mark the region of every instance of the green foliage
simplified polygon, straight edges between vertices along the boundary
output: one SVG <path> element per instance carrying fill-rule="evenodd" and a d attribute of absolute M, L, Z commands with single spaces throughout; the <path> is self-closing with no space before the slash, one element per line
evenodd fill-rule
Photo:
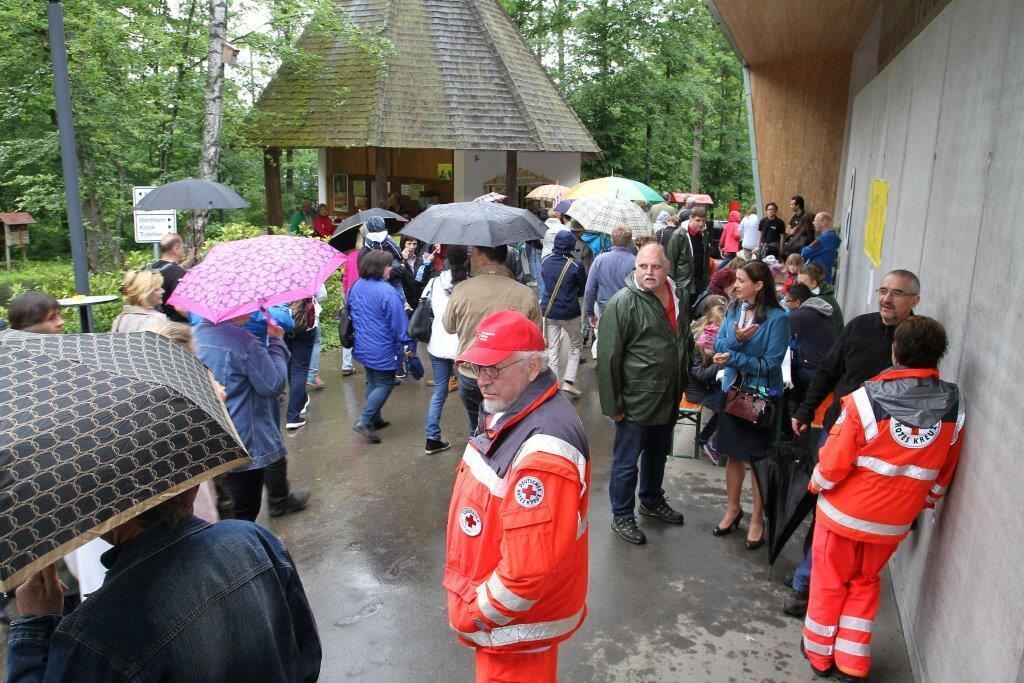
<path fill-rule="evenodd" d="M 660 190 L 690 190 L 695 143 L 699 140 L 701 169 L 696 190 L 713 195 L 721 204 L 733 198 L 750 204 L 754 197 L 741 66 L 700 0 L 502 0 L 505 8 L 528 43 L 540 56 L 605 154 L 603 159 L 583 161 L 584 177 L 621 175 L 644 181 Z"/>

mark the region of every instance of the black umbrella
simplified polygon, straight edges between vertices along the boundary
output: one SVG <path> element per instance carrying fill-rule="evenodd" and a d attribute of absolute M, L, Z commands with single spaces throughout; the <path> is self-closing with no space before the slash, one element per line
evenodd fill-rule
<path fill-rule="evenodd" d="M 196 179 L 187 179 L 173 182 L 157 187 L 145 195 L 133 208 L 138 211 L 169 210 L 196 210 L 248 208 L 250 204 L 227 186 L 216 182 Z"/>
<path fill-rule="evenodd" d="M 388 234 L 398 232 L 402 224 L 408 223 L 408 219 L 396 213 L 381 208 L 374 208 L 358 212 L 338 223 L 328 243 L 338 251 L 345 252 L 355 248 L 357 234 L 356 229 L 363 225 L 372 216 L 383 218 Z"/>
<path fill-rule="evenodd" d="M 461 202 L 432 206 L 415 218 L 401 231 L 403 235 L 416 238 L 425 244 L 438 244 L 494 247 L 526 241 L 543 239 L 546 227 L 534 214 L 526 210 L 488 202 Z"/>
<path fill-rule="evenodd" d="M 808 492 L 807 488 L 813 469 L 813 451 L 796 442 L 782 442 L 769 456 L 751 463 L 763 501 L 767 522 L 766 532 L 769 552 L 769 565 L 773 565 L 785 544 L 815 505 L 816 496 Z"/>
<path fill-rule="evenodd" d="M 8 591 L 60 557 L 161 502 L 216 475 L 250 462 L 223 403 L 216 396 L 208 370 L 189 351 L 157 333 L 62 335 L 35 334 L 9 331 L 0 332 L 0 473 L 0 590 Z"/>

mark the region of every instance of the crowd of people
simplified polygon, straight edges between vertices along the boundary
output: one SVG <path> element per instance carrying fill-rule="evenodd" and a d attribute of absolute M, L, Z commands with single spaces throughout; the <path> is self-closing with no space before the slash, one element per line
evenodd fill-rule
<path fill-rule="evenodd" d="M 614 423 L 609 490 L 613 532 L 632 545 L 648 542 L 637 516 L 682 526 L 685 515 L 670 504 L 663 485 L 681 400 L 701 405 L 709 417 L 694 437 L 710 461 L 725 468 L 724 510 L 713 536 L 729 536 L 747 519 L 744 548 L 755 552 L 767 540 L 761 492 L 751 471 L 749 516 L 740 503 L 750 464 L 769 455 L 780 439 L 804 440 L 820 407 L 828 404 L 816 445 L 812 491 L 821 495 L 784 610 L 805 618 L 801 649 L 816 673 L 860 681 L 868 676 L 872 627 L 880 592 L 878 574 L 922 507 L 934 506 L 953 479 L 965 411 L 956 386 L 939 380 L 937 366 L 948 344 L 941 324 L 913 313 L 921 295 L 919 279 L 907 269 L 888 272 L 877 292 L 877 311 L 845 321 L 833 286 L 841 240 L 827 212 L 807 213 L 802 196 L 793 196 L 789 224 L 778 217 L 778 204 L 730 212 L 719 239 L 712 240 L 707 208 L 693 203 L 657 213 L 655 234 L 636 238 L 622 225 L 601 241 L 554 208 L 542 208 L 547 233 L 535 243 L 503 246 L 426 245 L 412 238 L 392 239 L 381 217 L 367 219 L 344 267 L 343 377 L 363 371 L 364 403 L 351 428 L 370 444 L 380 444 L 387 400 L 402 378 L 424 376 L 409 318 L 419 306 L 430 312 L 426 346 L 434 385 L 424 409 L 424 452 L 430 456 L 452 448 L 440 427 L 447 396 L 457 390 L 466 414 L 469 434 L 450 507 L 445 575 L 450 620 L 461 642 L 476 649 L 478 680 L 555 680 L 558 646 L 585 620 L 591 450 L 577 410 L 579 364 L 595 362 L 600 411 Z M 319 640 L 294 566 L 279 542 L 257 527 L 241 523 L 176 543 L 224 516 L 254 523 L 266 488 L 271 517 L 298 512 L 308 506 L 309 492 L 291 490 L 282 431 L 303 428 L 310 390 L 319 389 L 320 302 L 325 294 L 214 324 L 166 304 L 185 269 L 184 242 L 172 234 L 161 243 L 161 259 L 123 278 L 124 305 L 113 332 L 153 331 L 183 338 L 213 375 L 252 462 L 206 487 L 205 523 L 191 517 L 195 491 L 177 497 L 167 519 L 146 520 L 105 540 L 143 554 L 172 535 L 168 557 L 181 563 L 209 544 L 220 544 L 275 569 L 275 578 L 251 579 L 247 596 L 218 602 L 225 619 L 242 618 L 245 604 L 269 599 L 291 629 L 263 652 L 264 665 L 292 680 L 314 678 L 319 667 Z M 59 620 L 42 627 L 29 618 L 57 614 L 55 577 L 47 570 L 17 592 L 23 629 L 12 631 L 12 671 L 24 674 L 78 665 L 99 672 L 105 650 L 92 651 Z M 56 301 L 41 292 L 24 292 L 8 308 L 14 330 L 59 334 L 63 324 Z M 310 202 L 303 202 L 289 227 L 327 237 Z M 49 662 L 18 649 L 24 632 L 50 648 Z M 213 593 L 230 577 L 213 572 L 198 582 Z M 120 646 L 111 645 L 117 664 L 138 661 Z M 114 624 L 82 618 L 80 627 L 116 630 Z M 159 662 L 169 661 L 178 646 L 163 644 Z M 123 562 L 102 556 L 109 575 Z M 116 600 L 114 589 L 92 599 Z"/>

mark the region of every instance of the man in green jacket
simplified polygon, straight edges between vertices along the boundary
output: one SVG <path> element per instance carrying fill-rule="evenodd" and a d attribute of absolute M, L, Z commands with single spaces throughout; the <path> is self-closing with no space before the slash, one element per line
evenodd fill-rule
<path fill-rule="evenodd" d="M 669 275 L 675 283 L 676 294 L 683 303 L 683 307 L 687 310 L 697 294 L 704 290 L 710 278 L 708 271 L 708 247 L 709 241 L 706 228 L 707 216 L 705 207 L 699 206 L 690 210 L 688 221 L 680 224 L 671 237 L 666 248 L 669 265 Z"/>
<path fill-rule="evenodd" d="M 602 311 L 598 331 L 598 382 L 602 412 L 615 422 L 612 468 L 609 487 L 613 516 L 612 529 L 629 543 L 643 544 L 647 539 L 638 526 L 634 512 L 635 494 L 639 480 L 639 513 L 672 524 L 683 525 L 683 515 L 668 505 L 662 487 L 665 467 L 681 398 L 686 385 L 690 336 L 685 314 L 685 301 L 681 302 L 668 278 L 669 262 L 662 245 L 654 243 L 642 247 L 636 258 L 636 270 L 625 278 L 626 287 L 613 295 Z"/>

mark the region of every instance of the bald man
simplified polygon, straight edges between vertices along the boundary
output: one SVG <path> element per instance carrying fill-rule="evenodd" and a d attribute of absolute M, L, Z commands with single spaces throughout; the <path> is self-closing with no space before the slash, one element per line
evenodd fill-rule
<path fill-rule="evenodd" d="M 825 270 L 825 282 L 831 284 L 833 280 L 833 270 L 836 262 L 838 251 L 842 242 L 838 233 L 832 229 L 832 216 L 825 212 L 820 212 L 815 215 L 813 223 L 815 231 L 815 239 L 811 244 L 803 248 L 800 253 L 805 262 L 805 266 L 815 263 L 821 265 Z"/>
<path fill-rule="evenodd" d="M 186 260 L 184 241 L 182 237 L 174 232 L 164 235 L 159 244 L 160 259 L 149 264 L 146 268 L 160 274 L 163 278 L 163 296 L 160 308 L 171 321 L 189 323 L 186 309 L 169 306 L 167 301 L 186 271 L 182 264 L 191 265 L 195 259 L 194 249 L 191 256 Z"/>

